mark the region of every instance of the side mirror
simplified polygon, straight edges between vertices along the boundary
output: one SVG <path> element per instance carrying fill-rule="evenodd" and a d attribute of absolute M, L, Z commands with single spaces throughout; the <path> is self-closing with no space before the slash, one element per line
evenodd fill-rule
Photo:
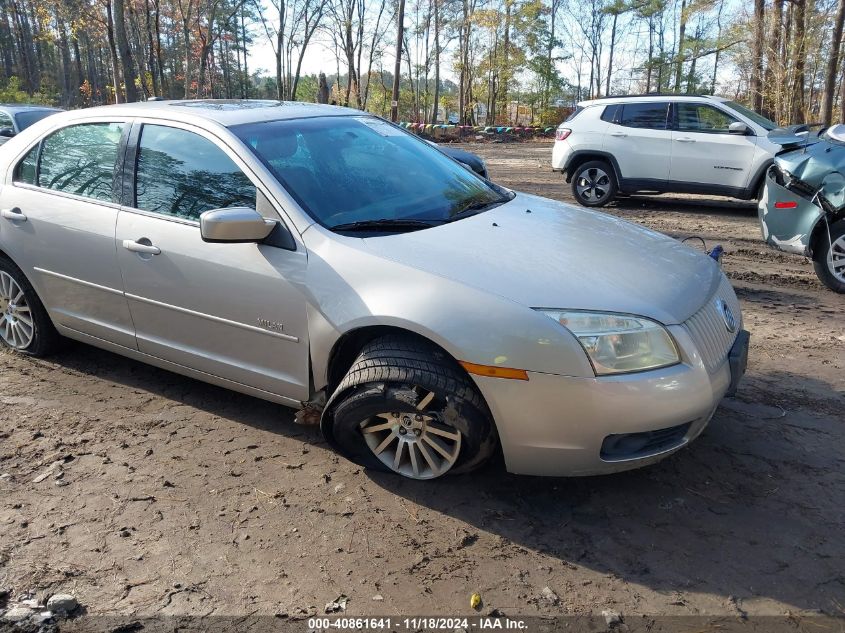
<path fill-rule="evenodd" d="M 14 137 L 16 134 L 15 130 L 11 127 L 2 127 L 0 130 L 0 137 L 4 137 L 9 138 Z"/>
<path fill-rule="evenodd" d="M 259 242 L 268 237 L 278 223 L 271 220 L 265 220 L 256 210 L 244 207 L 231 207 L 206 211 L 200 215 L 200 228 L 203 241 L 215 243 L 232 243 Z"/>
<path fill-rule="evenodd" d="M 744 135 L 748 134 L 749 129 L 746 123 L 737 121 L 730 124 L 729 127 L 729 133 L 731 134 Z"/>

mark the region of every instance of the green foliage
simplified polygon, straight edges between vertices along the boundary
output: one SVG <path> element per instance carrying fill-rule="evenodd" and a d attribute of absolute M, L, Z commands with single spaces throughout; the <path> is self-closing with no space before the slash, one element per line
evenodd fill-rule
<path fill-rule="evenodd" d="M 54 91 L 45 90 L 46 87 L 42 87 L 42 90 L 31 95 L 23 90 L 21 81 L 17 76 L 12 76 L 4 83 L 0 81 L 0 102 L 7 103 L 24 103 L 44 105 L 54 105 L 56 102 L 56 95 Z"/>

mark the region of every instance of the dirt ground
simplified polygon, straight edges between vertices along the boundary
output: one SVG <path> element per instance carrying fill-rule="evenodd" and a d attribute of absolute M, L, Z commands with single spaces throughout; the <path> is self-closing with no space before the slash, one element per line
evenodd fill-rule
<path fill-rule="evenodd" d="M 422 484 L 364 470 L 332 454 L 315 429 L 293 425 L 293 410 L 213 387 L 76 343 L 49 360 L 33 360 L 0 351 L 0 585 L 14 597 L 72 592 L 90 614 L 323 614 L 326 604 L 347 595 L 347 614 L 467 614 L 472 592 L 482 595 L 484 613 L 494 609 L 507 614 L 587 614 L 610 608 L 623 614 L 845 614 L 845 298 L 823 289 L 806 260 L 773 252 L 762 245 L 753 203 L 669 196 L 631 198 L 606 211 L 678 237 L 697 235 L 726 247 L 724 266 L 737 288 L 752 341 L 748 373 L 737 397 L 725 399 L 702 438 L 657 466 L 621 475 L 567 480 L 510 476 L 497 463 L 476 475 Z M 465 146 L 485 157 L 495 180 L 510 187 L 570 202 L 569 187 L 549 167 L 551 142 Z M 542 595 L 547 586 L 560 598 L 557 604 Z"/>

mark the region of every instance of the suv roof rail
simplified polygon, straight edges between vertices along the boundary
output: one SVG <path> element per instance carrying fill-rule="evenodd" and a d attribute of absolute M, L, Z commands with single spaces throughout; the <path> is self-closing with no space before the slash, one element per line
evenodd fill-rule
<path fill-rule="evenodd" d="M 711 98 L 715 95 L 703 94 L 681 93 L 676 93 L 668 92 L 670 93 L 653 92 L 651 93 L 633 94 L 621 95 L 608 95 L 594 98 L 594 100 L 611 99 L 643 98 L 650 97 L 684 97 L 707 98 Z"/>

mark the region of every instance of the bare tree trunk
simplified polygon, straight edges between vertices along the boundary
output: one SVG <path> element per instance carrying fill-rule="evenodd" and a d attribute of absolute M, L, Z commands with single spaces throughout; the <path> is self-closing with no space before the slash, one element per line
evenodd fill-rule
<path fill-rule="evenodd" d="M 674 87 L 675 92 L 680 92 L 682 71 L 684 56 L 684 49 L 687 12 L 686 9 L 686 0 L 682 0 L 680 18 L 679 35 L 676 55 Z M 762 0 L 755 0 L 755 2 L 762 2 Z"/>
<path fill-rule="evenodd" d="M 845 24 L 845 0 L 839 0 L 838 2 L 831 43 L 825 74 L 824 91 L 821 110 L 821 121 L 826 126 L 831 124 L 833 117 L 833 110 L 834 94 L 836 89 L 837 69 L 839 64 L 843 27 Z"/>
<path fill-rule="evenodd" d="M 128 41 L 125 27 L 126 23 L 125 8 L 124 0 L 113 0 L 115 38 L 120 58 L 123 74 L 126 98 L 127 102 L 134 102 L 138 100 L 138 94 L 135 82 L 136 78 L 131 52 Z"/>
<path fill-rule="evenodd" d="M 803 123 L 805 116 L 804 92 L 806 80 L 805 74 L 806 58 L 806 0 L 794 0 L 794 6 L 794 71 L 791 89 L 792 97 L 791 118 L 794 123 Z"/>
<path fill-rule="evenodd" d="M 432 109 L 432 123 L 437 123 L 438 116 L 440 89 L 440 19 L 439 6 L 440 0 L 433 0 L 434 24 L 434 91 Z M 448 111 L 446 117 L 448 120 Z"/>
<path fill-rule="evenodd" d="M 120 73 L 120 64 L 115 41 L 114 30 L 114 24 L 111 3 L 107 1 L 106 5 L 107 13 L 107 38 L 110 51 L 113 80 L 113 84 L 115 96 L 115 103 L 119 103 L 123 100 L 120 88 L 121 84 Z"/>
<path fill-rule="evenodd" d="M 752 106 L 754 110 L 758 112 L 762 111 L 763 101 L 763 57 L 764 35 L 765 7 L 765 0 L 754 0 L 754 33 L 752 47 L 752 63 L 751 80 Z"/>
<path fill-rule="evenodd" d="M 614 11 L 611 33 L 608 66 L 606 80 L 605 95 L 609 97 L 611 90 L 611 78 L 613 70 L 613 62 L 618 18 L 619 14 L 618 11 Z"/>

